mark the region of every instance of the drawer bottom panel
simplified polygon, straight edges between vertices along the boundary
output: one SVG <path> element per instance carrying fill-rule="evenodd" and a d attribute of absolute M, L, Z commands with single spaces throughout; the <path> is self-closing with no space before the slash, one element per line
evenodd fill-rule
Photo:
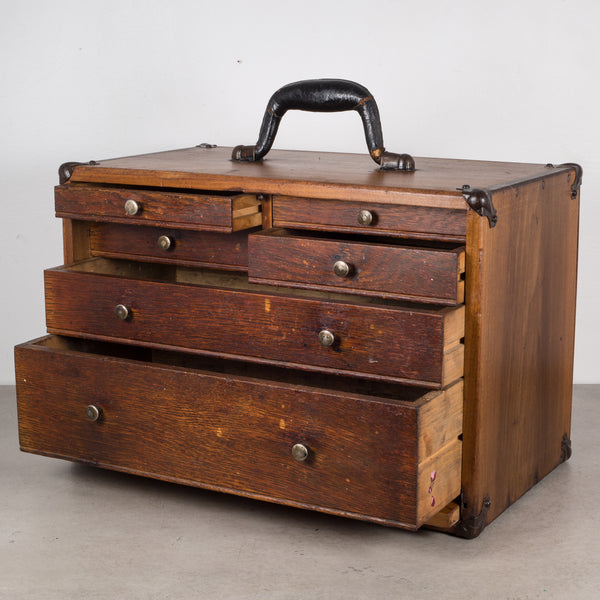
<path fill-rule="evenodd" d="M 279 377 L 257 377 L 192 368 L 176 354 L 153 359 L 149 350 L 49 336 L 15 348 L 20 445 L 23 450 L 162 479 L 412 529 L 418 528 L 460 493 L 462 405 L 462 383 L 447 390 L 416 395 L 413 387 L 403 400 L 401 387 L 380 397 L 305 384 Z"/>

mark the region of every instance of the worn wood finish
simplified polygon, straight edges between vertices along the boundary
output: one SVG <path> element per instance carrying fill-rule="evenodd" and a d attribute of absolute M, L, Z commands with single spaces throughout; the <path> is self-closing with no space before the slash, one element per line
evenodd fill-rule
<path fill-rule="evenodd" d="M 153 225 L 229 233 L 262 225 L 260 202 L 254 195 L 221 195 L 180 193 L 161 191 L 86 186 L 65 184 L 55 188 L 55 201 L 56 215 L 59 217 L 142 225 Z M 137 214 L 129 215 L 125 212 L 124 205 L 129 200 L 133 200 L 141 207 Z"/>
<path fill-rule="evenodd" d="M 279 285 L 367 295 L 429 303 L 455 305 L 464 301 L 464 281 L 460 278 L 464 272 L 464 248 L 442 249 L 409 246 L 370 240 L 361 241 L 334 239 L 296 234 L 278 228 L 249 236 L 250 257 L 248 274 L 251 281 Z M 343 261 L 351 267 L 348 276 L 339 276 L 334 271 L 334 264 L 338 261 Z"/>
<path fill-rule="evenodd" d="M 465 203 L 458 189 L 467 184 L 474 188 L 483 187 L 489 188 L 541 177 L 553 171 L 540 164 L 530 164 L 426 158 L 416 158 L 416 172 L 381 171 L 366 154 L 358 154 L 272 150 L 264 161 L 248 163 L 230 161 L 232 147 L 192 148 L 101 161 L 97 166 L 82 165 L 75 168 L 71 178 L 72 182 L 90 182 L 170 188 L 236 191 L 261 194 L 279 194 L 320 199 L 343 199 L 353 201 L 386 203 L 448 208 L 464 210 Z"/>
<path fill-rule="evenodd" d="M 90 239 L 90 226 L 88 222 L 69 219 L 63 219 L 63 254 L 65 265 L 77 261 L 86 259 L 91 256 Z"/>
<path fill-rule="evenodd" d="M 457 439 L 425 459 L 420 448 L 421 412 L 443 409 L 445 392 L 431 392 L 412 402 L 333 392 L 323 389 L 214 373 L 50 347 L 41 342 L 17 346 L 15 356 L 18 391 L 19 437 L 22 450 L 84 462 L 142 475 L 413 529 L 432 516 L 431 493 L 423 484 L 434 471 L 433 492 L 441 506 L 448 503 L 460 487 L 460 471 L 453 468 L 462 443 Z M 291 447 L 298 442 L 308 446 L 310 456 L 303 463 L 292 459 Z M 86 420 L 85 409 L 89 403 L 98 407 L 103 415 L 97 423 Z M 452 430 L 448 435 L 457 436 L 461 431 Z"/>
<path fill-rule="evenodd" d="M 492 199 L 498 210 L 498 224 L 493 230 L 473 213 L 468 220 L 465 358 L 465 404 L 463 481 L 463 519 L 480 513 L 484 497 L 489 496 L 492 505 L 487 516 L 488 523 L 561 462 L 561 438 L 570 432 L 578 227 L 578 199 L 571 199 L 571 182 L 566 174 L 495 193 Z"/>
<path fill-rule="evenodd" d="M 246 231 L 227 234 L 212 232 L 204 232 L 158 227 L 142 227 L 112 223 L 89 223 L 89 242 L 92 256 L 100 256 L 158 262 L 191 266 L 238 270 L 247 270 L 248 262 L 248 239 Z M 158 238 L 166 235 L 172 244 L 165 250 L 158 246 Z"/>
<path fill-rule="evenodd" d="M 274 227 L 371 235 L 382 235 L 394 237 L 411 237 L 417 239 L 464 241 L 466 230 L 466 203 L 459 209 L 449 209 L 445 208 L 353 202 L 341 200 L 317 200 L 308 198 L 276 196 L 273 199 L 273 223 Z M 358 213 L 366 208 L 374 216 L 370 225 L 363 225 L 358 222 Z"/>
<path fill-rule="evenodd" d="M 425 310 L 414 306 L 363 304 L 308 298 L 301 292 L 284 296 L 259 292 L 120 277 L 98 273 L 81 272 L 85 265 L 74 269 L 65 268 L 49 269 L 45 273 L 47 331 L 69 335 L 98 337 L 184 348 L 200 352 L 226 355 L 320 370 L 400 381 L 436 388 L 462 375 L 462 363 L 458 372 L 448 370 L 444 365 L 446 352 L 458 345 L 464 330 L 464 312 L 461 307 Z M 334 333 L 336 341 L 332 347 L 320 346 L 318 335 L 324 328 Z M 124 322 L 114 314 L 116 304 L 125 304 L 131 316 Z M 94 269 L 100 264 L 93 258 L 89 266 Z M 143 277 L 143 268 L 136 271 Z"/>
<path fill-rule="evenodd" d="M 160 478 L 413 529 L 424 525 L 471 538 L 568 455 L 573 354 L 578 218 L 574 167 L 417 158 L 415 173 L 380 171 L 366 155 L 275 151 L 259 163 L 232 162 L 230 148 L 194 148 L 80 165 L 56 192 L 57 215 L 64 219 L 65 262 L 75 264 L 46 271 L 47 327 L 55 335 L 15 350 L 22 449 Z M 467 205 L 464 187 L 485 189 L 472 198 L 491 198 L 498 213 L 495 228 Z M 356 270 L 352 282 L 335 279 L 330 270 L 334 259 L 350 260 Z M 311 458 L 301 465 L 291 458 L 290 447 L 296 441 L 308 445 Z M 104 419 L 86 423 L 83 412 L 89 402 L 100 404 Z M 170 255 L 154 246 L 157 232 L 175 236 Z M 143 209 L 133 217 L 123 213 L 126 199 L 135 199 Z M 324 328 L 335 334 L 335 344 L 321 347 L 317 336 Z M 254 227 L 294 229 L 294 233 L 251 233 Z M 113 310 L 119 302 L 129 307 L 129 318 L 121 322 Z M 358 222 L 358 211 L 370 210 L 374 218 L 366 227 Z M 249 262 L 254 284 L 242 271 Z M 247 258 L 243 240 L 251 232 Z"/>

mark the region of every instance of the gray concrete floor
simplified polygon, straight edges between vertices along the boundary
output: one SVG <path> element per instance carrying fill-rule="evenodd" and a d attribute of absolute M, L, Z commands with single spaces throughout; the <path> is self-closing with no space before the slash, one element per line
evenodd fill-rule
<path fill-rule="evenodd" d="M 409 532 L 150 480 L 22 453 L 18 449 L 14 387 L 0 387 L 0 599 L 245 599 L 481 599 L 600 599 L 600 521 L 596 507 L 600 485 L 598 432 L 600 428 L 600 386 L 576 386 L 572 435 L 574 455 L 496 520 L 476 540 L 462 540 L 431 531 Z"/>

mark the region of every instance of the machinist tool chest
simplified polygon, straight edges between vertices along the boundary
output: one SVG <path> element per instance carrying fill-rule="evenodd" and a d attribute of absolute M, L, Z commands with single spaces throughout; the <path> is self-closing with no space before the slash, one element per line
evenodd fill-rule
<path fill-rule="evenodd" d="M 471 538 L 569 455 L 580 170 L 575 164 L 545 165 L 416 158 L 370 149 L 378 167 L 367 155 L 279 150 L 263 158 L 256 147 L 225 148 L 209 145 L 132 157 L 62 165 L 55 193 L 56 216 L 63 220 L 65 265 L 45 270 L 47 335 L 15 348 L 20 445 L 22 450 L 151 477 L 414 530 L 426 526 Z M 347 100 L 349 82 L 319 80 L 292 85 L 315 93 L 312 106 L 284 99 L 276 107 L 323 110 L 321 90 L 326 84 L 339 102 Z M 361 113 L 369 143 L 370 115 Z"/>

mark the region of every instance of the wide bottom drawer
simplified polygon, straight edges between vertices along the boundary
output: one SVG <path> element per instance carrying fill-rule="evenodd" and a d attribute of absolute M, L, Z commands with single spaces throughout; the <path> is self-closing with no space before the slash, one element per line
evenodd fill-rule
<path fill-rule="evenodd" d="M 420 392 L 414 388 L 350 381 L 333 377 L 320 378 L 286 369 L 276 369 L 165 352 L 155 353 L 147 349 L 50 336 L 15 347 L 20 445 L 23 450 L 162 479 L 413 529 L 422 525 L 460 493 L 462 410 L 462 381 L 444 391 Z"/>

